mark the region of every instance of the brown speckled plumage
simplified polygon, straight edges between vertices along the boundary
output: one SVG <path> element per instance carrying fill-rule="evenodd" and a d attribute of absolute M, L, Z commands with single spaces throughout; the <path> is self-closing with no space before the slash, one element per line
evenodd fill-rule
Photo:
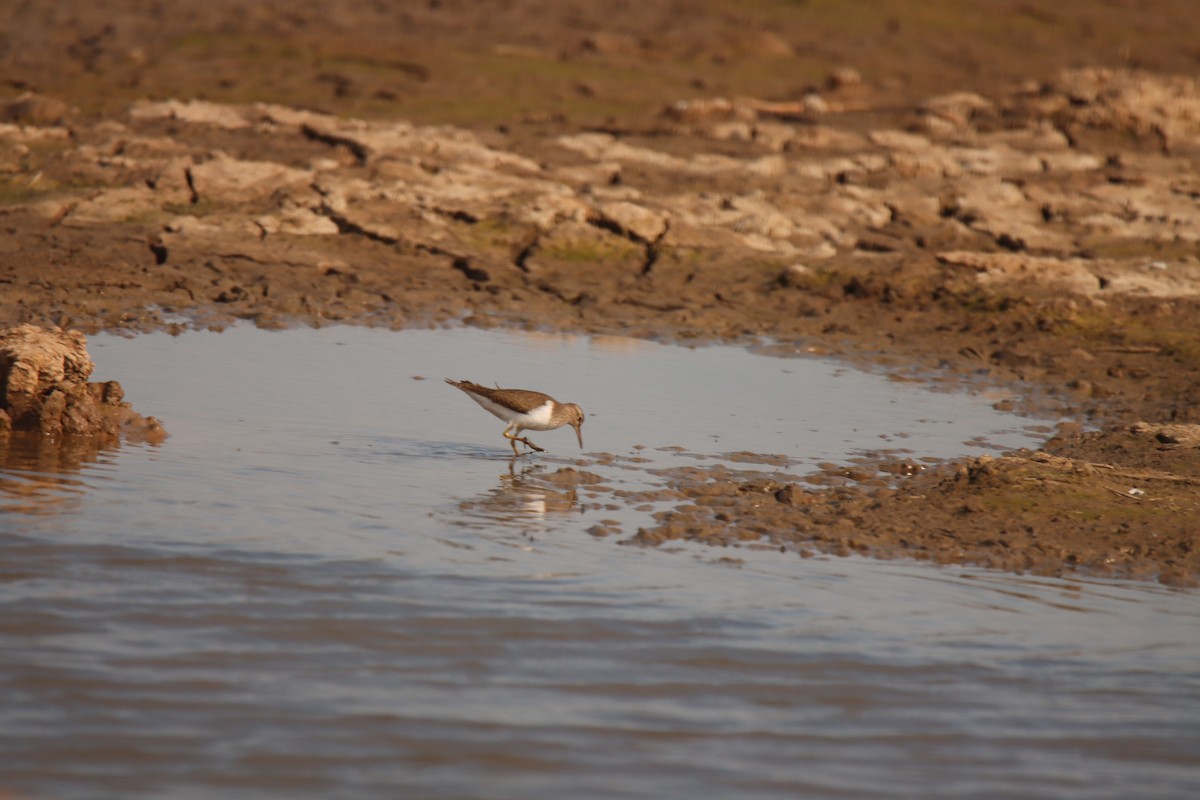
<path fill-rule="evenodd" d="M 524 430 L 549 430 L 568 425 L 574 428 L 581 448 L 582 444 L 581 428 L 584 418 L 583 410 L 574 403 L 561 403 L 544 393 L 521 389 L 490 388 L 467 380 L 457 381 L 445 378 L 445 382 L 463 391 L 489 412 L 508 423 L 503 435 L 510 441 L 515 455 L 520 455 L 515 444 L 518 440 L 539 453 L 544 451 L 519 434 Z"/>

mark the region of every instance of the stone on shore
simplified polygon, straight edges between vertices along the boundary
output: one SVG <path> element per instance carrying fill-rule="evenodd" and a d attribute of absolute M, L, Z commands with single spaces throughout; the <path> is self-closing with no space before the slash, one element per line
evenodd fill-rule
<path fill-rule="evenodd" d="M 155 441 L 166 436 L 161 425 L 154 417 L 141 418 L 124 400 L 123 390 L 116 381 L 88 383 L 94 367 L 86 348 L 86 337 L 77 331 L 46 330 L 32 325 L 19 325 L 0 332 L 0 437 L 28 433 L 51 437 L 100 437 L 114 440 L 124 433 Z"/>

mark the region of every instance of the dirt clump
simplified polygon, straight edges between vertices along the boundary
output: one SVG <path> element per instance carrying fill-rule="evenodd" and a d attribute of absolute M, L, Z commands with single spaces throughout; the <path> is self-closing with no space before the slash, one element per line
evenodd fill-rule
<path fill-rule="evenodd" d="M 90 438 L 103 442 L 114 442 L 123 434 L 130 438 L 159 441 L 166 436 L 161 424 L 153 417 L 145 418 L 133 411 L 129 403 L 124 402 L 124 392 L 117 381 L 87 382 L 94 368 L 83 335 L 77 331 L 45 330 L 29 324 L 0 331 L 0 387 L 4 388 L 0 401 L 0 446 L 6 446 L 12 437 L 35 436 L 52 440 Z"/>

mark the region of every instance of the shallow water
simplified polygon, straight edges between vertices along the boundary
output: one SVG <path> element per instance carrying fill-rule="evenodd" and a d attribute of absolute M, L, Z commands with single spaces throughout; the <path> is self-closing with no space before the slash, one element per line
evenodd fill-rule
<path fill-rule="evenodd" d="M 751 797 L 1191 797 L 1200 787 L 1200 606 L 1195 595 L 1145 584 L 1030 578 L 968 569 L 694 546 L 647 550 L 594 539 L 584 532 L 600 518 L 617 518 L 629 533 L 646 516 L 586 487 L 556 491 L 528 478 L 573 465 L 629 490 L 656 486 L 658 468 L 695 463 L 795 473 L 872 448 L 905 448 L 912 458 L 952 456 L 1037 442 L 1028 421 L 992 411 L 990 399 L 924 389 L 820 361 L 763 358 L 735 348 L 686 349 L 635 342 L 468 331 L 297 330 L 272 333 L 240 328 L 222 333 L 91 339 L 98 379 L 119 379 L 138 410 L 162 417 L 172 436 L 162 446 L 128 445 L 69 463 L 15 456 L 0 472 L 0 788 L 27 797 Z M 570 429 L 530 434 L 549 454 L 513 462 L 496 420 L 440 380 L 444 376 L 540 388 L 588 410 L 582 454 Z M 783 456 L 768 465 L 737 460 L 743 451 Z"/>

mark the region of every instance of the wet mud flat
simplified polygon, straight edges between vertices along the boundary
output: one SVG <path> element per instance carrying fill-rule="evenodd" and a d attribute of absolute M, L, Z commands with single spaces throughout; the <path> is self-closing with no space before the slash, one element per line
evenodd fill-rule
<path fill-rule="evenodd" d="M 867 459 L 858 468 L 835 467 L 792 483 L 766 473 L 758 479 L 732 478 L 704 470 L 690 470 L 672 479 L 671 487 L 690 502 L 660 516 L 659 525 L 639 531 L 633 541 L 655 545 L 679 539 L 725 545 L 749 541 L 798 548 L 805 557 L 817 552 L 925 559 L 940 563 L 969 563 L 1022 573 L 1057 575 L 1078 571 L 1094 575 L 1150 579 L 1177 586 L 1193 586 L 1198 483 L 1186 465 L 1182 470 L 1136 469 L 1043 452 L 978 457 L 942 465 L 917 476 L 895 480 L 893 476 L 924 468 L 911 462 Z M 1086 443 L 1102 454 L 1120 450 L 1145 431 L 1136 430 L 1089 438 Z M 1053 438 L 1045 450 L 1084 451 L 1080 444 Z"/>
<path fill-rule="evenodd" d="M 739 39 L 702 12 L 689 34 L 705 58 L 685 57 L 677 39 L 655 51 L 621 31 L 566 36 L 579 48 L 547 54 L 542 44 L 570 26 L 551 13 L 531 42 L 495 41 L 487 56 L 521 76 L 535 65 L 587 70 L 589 78 L 539 75 L 568 94 L 512 95 L 509 105 L 446 125 L 430 95 L 467 91 L 463 70 L 415 47 L 422 70 L 383 63 L 416 83 L 390 99 L 377 74 L 332 59 L 299 15 L 281 29 L 252 18 L 234 25 L 247 37 L 310 46 L 308 96 L 276 72 L 253 69 L 261 49 L 223 51 L 194 37 L 169 54 L 127 24 L 81 33 L 69 60 L 47 64 L 21 45 L 7 51 L 13 95 L 4 104 L 0 315 L 6 320 L 97 330 L 148 331 L 250 320 L 265 327 L 342 322 L 402 327 L 446 324 L 619 334 L 677 341 L 766 341 L 896 372 L 1032 387 L 1015 407 L 1075 418 L 1039 451 L 910 470 L 887 461 L 788 484 L 696 472 L 678 476 L 681 507 L 644 532 L 643 541 L 785 539 L 828 551 L 910 555 L 1045 573 L 1082 569 L 1188 585 L 1200 567 L 1196 498 L 1200 377 L 1200 127 L 1200 92 L 1165 8 L 1155 27 L 1135 26 L 1111 9 L 1090 18 L 1092 45 L 1128 28 L 1126 56 L 1083 58 L 1092 48 L 1061 26 L 1044 34 L 1038 58 L 1000 46 L 987 68 L 872 61 L 849 49 L 815 59 L 800 39 Z M 607 70 L 663 59 L 659 84 L 611 79 Z M 203 85 L 179 66 L 217 59 L 226 78 Z M 406 24 L 432 26 L 456 43 L 453 23 L 419 14 Z M 895 16 L 906 36 L 939 38 L 938 26 L 912 26 Z M 21 22 L 55 37 L 36 15 Z M 798 68 L 786 86 L 767 78 Z M 1046 15 L 1016 14 L 1036 29 Z M 90 104 L 97 82 L 111 90 Z M 972 46 L 970 26 L 952 27 Z"/>

